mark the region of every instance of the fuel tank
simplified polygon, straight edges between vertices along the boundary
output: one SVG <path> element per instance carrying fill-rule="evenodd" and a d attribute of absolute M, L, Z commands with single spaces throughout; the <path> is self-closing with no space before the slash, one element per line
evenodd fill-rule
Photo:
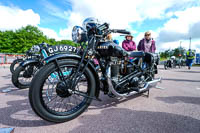
<path fill-rule="evenodd" d="M 100 42 L 98 45 L 97 50 L 101 56 L 107 56 L 120 57 L 127 56 L 128 54 L 125 50 L 118 45 L 111 41 L 107 41 L 109 42 Z"/>

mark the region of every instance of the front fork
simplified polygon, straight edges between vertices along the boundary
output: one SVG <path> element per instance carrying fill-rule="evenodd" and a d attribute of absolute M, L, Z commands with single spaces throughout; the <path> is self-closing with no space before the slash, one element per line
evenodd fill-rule
<path fill-rule="evenodd" d="M 90 61 L 90 59 L 87 60 L 86 64 L 82 61 L 84 61 L 84 58 L 82 58 L 80 64 L 79 62 L 78 68 L 75 73 L 76 74 L 74 74 L 70 77 L 70 81 L 72 81 L 70 86 L 70 90 L 74 90 L 75 87 L 81 78 L 82 74 L 86 71 L 85 70 L 87 67 Z M 58 61 L 56 58 L 55 63 L 56 67 L 58 68 L 57 71 L 58 75 L 54 74 L 50 74 L 52 75 L 50 76 L 54 78 L 58 76 L 61 81 L 64 82 L 65 86 L 68 84 L 70 84 L 66 82 L 65 77 L 66 75 L 70 75 L 72 71 L 71 69 L 69 73 L 68 71 L 66 72 L 62 72 L 62 71 L 58 63 Z"/>

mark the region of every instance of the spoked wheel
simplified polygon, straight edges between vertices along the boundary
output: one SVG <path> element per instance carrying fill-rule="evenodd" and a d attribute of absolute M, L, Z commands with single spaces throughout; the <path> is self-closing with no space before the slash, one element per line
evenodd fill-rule
<path fill-rule="evenodd" d="M 33 77 L 36 72 L 38 69 L 36 65 L 32 64 L 31 65 L 23 66 L 18 66 L 12 75 L 12 82 L 17 88 L 22 89 L 29 88 Z"/>
<path fill-rule="evenodd" d="M 12 74 L 19 65 L 19 63 L 23 61 L 23 59 L 17 59 L 13 61 L 10 66 L 10 71 Z"/>
<path fill-rule="evenodd" d="M 96 83 L 95 85 L 94 77 L 91 71 L 87 68 L 74 88 L 71 88 L 72 81 L 76 79 L 71 79 L 75 72 L 76 72 L 77 68 L 79 62 L 75 60 L 59 60 L 58 63 L 62 72 L 63 76 L 64 76 L 64 80 L 59 78 L 58 73 L 58 69 L 54 63 L 49 64 L 40 69 L 40 70 L 33 79 L 29 92 L 29 98 L 31 106 L 35 113 L 42 118 L 48 121 L 55 122 L 63 122 L 68 121 L 77 117 L 86 109 L 87 109 L 92 100 L 91 98 L 94 96 Z"/>

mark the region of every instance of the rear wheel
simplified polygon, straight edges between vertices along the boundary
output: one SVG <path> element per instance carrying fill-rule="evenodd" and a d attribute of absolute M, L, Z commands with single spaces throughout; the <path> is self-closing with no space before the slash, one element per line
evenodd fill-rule
<path fill-rule="evenodd" d="M 86 110 L 92 101 L 91 97 L 93 97 L 95 93 L 95 88 L 96 84 L 94 80 L 94 76 L 88 67 L 81 77 L 75 88 L 71 89 L 71 85 L 72 81 L 71 76 L 76 72 L 79 61 L 75 60 L 65 60 L 67 59 L 58 61 L 58 63 L 64 76 L 65 82 L 59 78 L 58 73 L 58 69 L 54 63 L 50 63 L 39 70 L 39 71 L 34 77 L 30 87 L 29 94 L 29 100 L 32 108 L 36 114 L 45 120 L 58 123 L 68 121 L 73 119 L 77 117 Z"/>

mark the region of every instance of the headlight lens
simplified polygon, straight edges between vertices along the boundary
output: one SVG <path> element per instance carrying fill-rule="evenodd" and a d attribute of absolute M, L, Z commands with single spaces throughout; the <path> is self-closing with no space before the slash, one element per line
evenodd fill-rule
<path fill-rule="evenodd" d="M 33 45 L 31 49 L 32 53 L 36 53 L 40 52 L 40 47 L 37 45 Z"/>
<path fill-rule="evenodd" d="M 86 42 L 87 40 L 87 33 L 86 32 L 82 27 L 78 26 L 74 26 L 72 32 L 72 40 L 77 43 Z"/>

